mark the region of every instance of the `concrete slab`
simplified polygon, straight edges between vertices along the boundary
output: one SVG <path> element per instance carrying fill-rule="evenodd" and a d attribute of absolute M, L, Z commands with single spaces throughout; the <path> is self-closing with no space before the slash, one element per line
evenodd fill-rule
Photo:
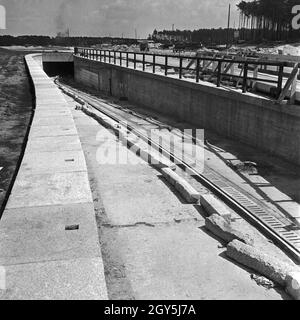
<path fill-rule="evenodd" d="M 58 93 L 58 94 L 52 97 L 50 96 L 51 97 L 44 96 L 38 97 L 36 100 L 37 105 L 42 104 L 48 103 L 50 104 L 54 102 L 56 103 L 61 102 L 61 103 L 65 103 L 66 101 L 61 94 Z"/>
<path fill-rule="evenodd" d="M 46 88 L 38 88 L 40 89 L 36 91 L 36 97 L 39 98 L 43 99 L 44 98 L 51 98 L 56 99 L 60 94 L 60 92 L 58 88 L 54 87 L 51 85 L 50 85 Z"/>
<path fill-rule="evenodd" d="M 67 107 L 67 103 L 64 101 L 60 101 L 62 100 L 57 101 L 53 99 L 48 100 L 50 101 L 46 101 L 42 100 L 36 101 L 37 108 L 45 108 L 49 109 L 59 107 Z"/>
<path fill-rule="evenodd" d="M 281 295 L 273 289 L 269 290 L 258 286 L 255 282 L 251 281 L 249 272 L 232 263 L 226 259 L 222 258 L 221 254 L 224 249 L 217 249 L 218 242 L 200 229 L 197 225 L 191 223 L 169 226 L 156 226 L 152 228 L 141 226 L 134 228 L 122 228 L 114 231 L 114 236 L 110 238 L 111 230 L 104 229 L 104 241 L 110 240 L 109 247 L 115 248 L 122 253 L 122 263 L 125 267 L 127 277 L 136 300 L 154 300 L 158 298 L 164 300 L 225 300 L 282 300 Z"/>
<path fill-rule="evenodd" d="M 26 152 L 23 159 L 20 172 L 19 173 L 20 177 L 24 174 L 26 175 L 31 173 L 32 174 L 50 173 L 67 172 L 74 172 L 78 171 L 87 172 L 86 164 L 84 155 L 82 151 L 67 151 L 63 152 Z"/>
<path fill-rule="evenodd" d="M 69 115 L 61 115 L 63 116 L 55 117 L 48 117 L 50 118 L 41 117 L 43 118 L 35 117 L 32 123 L 32 126 L 38 127 L 43 126 L 60 126 L 58 125 L 65 126 L 70 126 L 74 125 L 74 123 L 73 118 Z"/>
<path fill-rule="evenodd" d="M 42 80 L 42 79 L 38 79 L 40 80 L 34 82 L 35 84 L 35 88 L 37 93 L 39 94 L 40 92 L 40 90 L 46 91 L 47 90 L 52 90 L 50 91 L 57 90 L 57 88 L 55 84 L 54 83 L 50 83 L 49 81 L 47 82 Z"/>
<path fill-rule="evenodd" d="M 175 172 L 169 168 L 162 168 L 161 171 L 163 175 L 169 183 L 173 185 L 175 188 L 182 196 L 188 203 L 197 203 L 200 199 L 201 195 L 194 187 L 189 184 L 187 180 L 180 176 Z"/>
<path fill-rule="evenodd" d="M 53 88 L 57 88 L 57 87 L 53 82 L 49 82 L 49 80 L 47 79 L 39 79 L 41 80 L 37 81 L 36 82 L 35 88 L 38 89 Z"/>
<path fill-rule="evenodd" d="M 41 78 L 39 80 L 35 81 L 34 80 L 36 90 L 44 89 L 44 90 L 49 88 L 52 89 L 57 89 L 56 85 L 52 82 L 49 82 L 49 79 L 48 81 Z"/>
<path fill-rule="evenodd" d="M 36 110 L 34 115 L 34 119 L 44 118 L 55 117 L 65 116 L 67 115 L 71 116 L 71 114 L 69 110 L 65 108 L 56 108 L 49 110 L 45 109 L 39 110 L 41 109 Z"/>
<path fill-rule="evenodd" d="M 108 165 L 101 166 L 101 170 L 93 172 L 101 182 L 98 186 L 106 213 L 108 222 L 114 225 L 133 225 L 142 222 L 151 224 L 155 223 L 170 222 L 185 220 L 195 220 L 200 219 L 199 214 L 189 205 L 183 203 L 180 199 L 177 194 L 171 193 L 155 169 L 148 168 L 148 176 L 127 175 L 127 178 L 118 179 L 117 172 L 119 172 L 118 165 L 112 166 Z M 110 177 L 105 174 L 105 179 L 102 178 L 102 173 L 108 168 L 115 167 L 115 173 Z M 124 171 L 129 167 L 131 173 L 131 169 L 140 172 L 141 166 L 123 166 Z M 157 194 L 160 194 L 160 201 L 157 201 Z M 146 174 L 146 167 L 144 171 Z"/>
<path fill-rule="evenodd" d="M 34 175 L 30 174 L 26 175 L 18 176 L 16 180 L 6 208 L 8 209 L 17 208 L 41 206 L 54 205 L 63 205 L 81 203 L 92 202 L 92 198 L 89 184 L 87 174 L 86 172 L 72 172 L 70 173 L 38 174 Z"/>
<path fill-rule="evenodd" d="M 31 75 L 33 79 L 34 82 L 36 82 L 42 79 L 47 79 L 47 77 L 45 77 L 45 72 L 44 74 L 43 70 L 39 69 L 36 67 L 31 66 Z M 49 78 L 48 80 L 49 84 L 51 81 Z"/>
<path fill-rule="evenodd" d="M 36 71 L 32 75 L 34 84 L 41 84 L 39 83 L 47 84 L 49 88 L 53 88 L 54 82 L 54 81 L 49 80 L 43 73 L 40 73 Z M 48 81 L 46 80 L 48 79 Z"/>
<path fill-rule="evenodd" d="M 27 144 L 26 151 L 27 152 L 56 152 L 74 150 L 82 150 L 81 146 L 80 141 L 77 135 L 72 135 L 68 136 L 64 136 L 46 137 L 38 137 L 30 139 Z"/>
<path fill-rule="evenodd" d="M 56 206 L 14 209 L 8 210 L 1 220 L 0 231 L 0 265 L 4 266 L 7 265 L 46 261 L 82 258 L 100 257 L 101 255 L 96 224 L 95 222 L 94 205 L 92 203 L 64 206 Z M 66 227 L 77 226 L 79 226 L 77 230 L 65 230 Z"/>
<path fill-rule="evenodd" d="M 231 213 L 229 211 L 222 202 L 213 195 L 211 194 L 205 194 L 207 195 L 202 195 L 200 201 L 201 205 L 209 216 L 216 214 L 223 217 L 223 218 L 227 218 L 230 219 L 231 215 Z"/>
<path fill-rule="evenodd" d="M 59 125 L 34 127 L 32 127 L 30 131 L 29 138 L 30 139 L 38 137 L 50 137 L 63 136 L 76 135 L 77 131 L 74 125 L 73 124 L 71 125 Z"/>
<path fill-rule="evenodd" d="M 87 259 L 78 259 L 62 261 L 56 261 L 30 264 L 12 265 L 6 267 L 6 290 L 0 290 L 0 300 L 91 300 L 107 300 L 107 293 L 103 269 L 103 264 L 101 258 L 91 258 Z"/>

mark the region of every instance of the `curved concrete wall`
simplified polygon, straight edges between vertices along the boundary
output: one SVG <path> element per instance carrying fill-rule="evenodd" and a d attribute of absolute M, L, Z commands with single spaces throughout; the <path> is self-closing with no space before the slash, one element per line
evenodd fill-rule
<path fill-rule="evenodd" d="M 61 92 L 47 76 L 33 55 L 27 55 L 26 60 L 35 89 L 36 103 L 36 108 L 23 160 L 2 218 L 0 222 L 0 266 L 4 267 L 6 275 L 6 290 L 0 290 L 0 299 L 107 299 L 107 294 L 93 203 L 84 155 L 70 109 Z"/>
<path fill-rule="evenodd" d="M 213 85 L 205 82 L 197 83 L 172 78 L 117 66 L 84 58 L 74 57 L 75 80 L 118 97 L 126 97 L 131 101 L 174 117 L 181 122 L 188 122 L 197 126 L 201 129 L 210 129 L 220 134 L 240 141 L 283 158 L 295 164 L 300 165 L 300 150 L 299 146 L 300 136 L 300 106 L 278 105 L 268 99 L 259 97 L 249 93 L 242 94 L 234 90 L 222 88 L 217 88 Z"/>

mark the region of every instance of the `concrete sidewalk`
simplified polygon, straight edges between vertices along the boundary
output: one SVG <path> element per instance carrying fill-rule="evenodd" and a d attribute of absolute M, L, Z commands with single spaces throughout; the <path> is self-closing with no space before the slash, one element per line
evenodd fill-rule
<path fill-rule="evenodd" d="M 23 160 L 9 200 L 0 223 L 0 265 L 5 272 L 5 290 L 0 290 L 0 299 L 73 299 L 107 299 L 107 292 L 93 204 L 84 155 L 72 115 L 63 96 L 34 59 L 34 55 L 27 55 L 26 60 L 35 87 L 36 101 L 36 109 Z"/>

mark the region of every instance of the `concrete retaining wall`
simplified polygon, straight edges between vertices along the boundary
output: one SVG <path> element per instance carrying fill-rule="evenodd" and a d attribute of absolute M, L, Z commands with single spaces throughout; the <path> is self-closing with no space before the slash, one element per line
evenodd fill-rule
<path fill-rule="evenodd" d="M 171 116 L 182 122 L 188 122 L 199 127 L 199 129 L 211 129 L 218 133 L 274 154 L 300 166 L 300 151 L 299 147 L 300 129 L 300 106 L 277 105 L 267 99 L 255 96 L 249 93 L 245 94 L 223 88 L 217 88 L 213 85 L 205 82 L 195 83 L 117 66 L 90 60 L 74 56 L 74 68 L 76 81 L 113 95 L 117 97 L 126 97 L 131 101 Z"/>
<path fill-rule="evenodd" d="M 71 52 L 45 52 L 42 54 L 42 58 L 43 62 L 73 62 L 73 53 Z"/>

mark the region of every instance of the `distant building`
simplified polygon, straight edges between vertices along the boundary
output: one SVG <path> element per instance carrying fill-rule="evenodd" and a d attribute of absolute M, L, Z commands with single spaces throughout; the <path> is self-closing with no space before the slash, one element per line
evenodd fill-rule
<path fill-rule="evenodd" d="M 162 41 L 181 42 L 188 41 L 190 40 L 189 37 L 179 33 L 175 31 L 160 31 L 158 32 L 155 30 L 152 36 L 152 39 L 158 41 Z"/>
<path fill-rule="evenodd" d="M 57 38 L 66 38 L 70 37 L 70 32 L 68 28 L 67 30 L 66 30 L 63 32 L 58 32 L 57 34 Z"/>

